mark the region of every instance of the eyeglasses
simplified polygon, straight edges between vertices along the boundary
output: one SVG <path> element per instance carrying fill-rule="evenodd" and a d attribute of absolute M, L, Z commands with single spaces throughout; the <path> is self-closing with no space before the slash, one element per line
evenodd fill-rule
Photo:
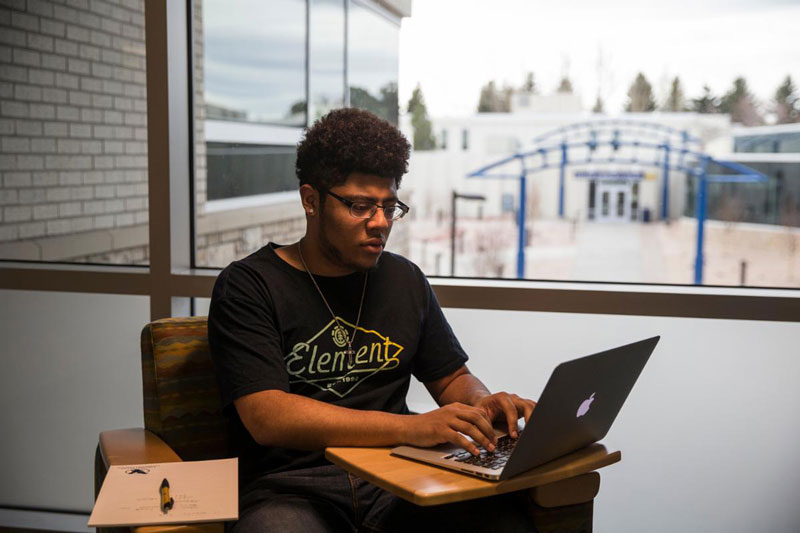
<path fill-rule="evenodd" d="M 364 202 L 356 202 L 342 197 L 326 189 L 319 189 L 323 192 L 333 197 L 338 200 L 349 208 L 350 215 L 359 219 L 369 219 L 373 217 L 379 208 L 383 210 L 385 218 L 393 221 L 398 220 L 407 214 L 411 208 L 397 199 L 396 204 L 385 206 L 379 204 Z"/>

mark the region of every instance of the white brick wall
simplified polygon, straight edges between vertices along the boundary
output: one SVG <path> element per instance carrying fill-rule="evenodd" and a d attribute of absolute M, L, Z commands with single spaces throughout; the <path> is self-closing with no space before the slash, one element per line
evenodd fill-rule
<path fill-rule="evenodd" d="M 147 192 L 145 54 L 143 0 L 72 0 L 65 5 L 51 0 L 4 0 L 0 5 L 0 209 L 0 243 L 79 232 L 130 226 L 146 222 Z"/>

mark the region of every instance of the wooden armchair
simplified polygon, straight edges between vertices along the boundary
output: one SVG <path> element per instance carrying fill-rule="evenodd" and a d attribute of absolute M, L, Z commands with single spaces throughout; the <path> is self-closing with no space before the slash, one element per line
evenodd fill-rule
<path fill-rule="evenodd" d="M 97 495 L 110 465 L 230 458 L 227 420 L 222 414 L 220 396 L 209 351 L 206 317 L 158 319 L 143 328 L 141 339 L 144 416 L 144 428 L 104 431 L 100 435 L 95 458 L 95 497 Z M 390 457 L 387 449 L 333 448 L 328 450 L 329 459 L 368 480 L 412 502 L 427 505 L 478 497 L 511 490 L 525 490 L 529 497 L 530 511 L 540 532 L 590 532 L 592 528 L 593 500 L 598 492 L 600 476 L 593 470 L 620 460 L 619 452 L 608 453 L 601 445 L 580 451 L 497 485 L 436 468 Z M 104 532 L 134 530 L 138 533 L 172 532 L 177 533 L 223 532 L 224 523 L 193 525 L 103 529 Z"/>

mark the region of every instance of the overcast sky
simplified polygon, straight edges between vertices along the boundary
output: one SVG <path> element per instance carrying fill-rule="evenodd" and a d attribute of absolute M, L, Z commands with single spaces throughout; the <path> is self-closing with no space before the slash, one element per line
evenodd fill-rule
<path fill-rule="evenodd" d="M 728 90 L 736 76 L 744 76 L 758 99 L 768 101 L 788 73 L 800 88 L 800 0 L 674 0 L 667 2 L 637 0 L 414 0 L 412 17 L 403 20 L 400 35 L 400 105 L 404 108 L 416 83 L 421 84 L 431 116 L 469 115 L 475 111 L 481 86 L 489 80 L 517 86 L 523 83 L 527 71 L 533 71 L 541 93 L 553 92 L 563 73 L 568 75 L 587 108 L 592 108 L 599 86 L 609 112 L 620 112 L 627 99 L 626 92 L 637 72 L 642 71 L 653 86 L 660 104 L 673 77 L 679 75 L 687 98 L 698 97 L 706 83 L 717 96 Z"/>

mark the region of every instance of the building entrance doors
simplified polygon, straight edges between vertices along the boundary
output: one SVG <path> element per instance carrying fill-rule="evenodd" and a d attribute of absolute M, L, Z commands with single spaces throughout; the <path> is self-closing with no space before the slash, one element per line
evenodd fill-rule
<path fill-rule="evenodd" d="M 631 182 L 625 181 L 604 181 L 602 180 L 597 182 L 595 193 L 595 209 L 597 221 L 612 222 L 631 221 L 631 206 L 632 186 Z"/>

